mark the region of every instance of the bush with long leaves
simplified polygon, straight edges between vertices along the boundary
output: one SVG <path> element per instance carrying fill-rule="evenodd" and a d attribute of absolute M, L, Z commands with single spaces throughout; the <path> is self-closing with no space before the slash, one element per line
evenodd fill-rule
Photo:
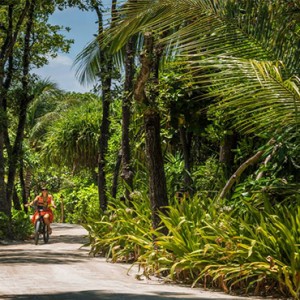
<path fill-rule="evenodd" d="M 158 230 L 153 232 L 150 227 L 150 209 L 147 204 L 136 203 L 133 208 L 129 208 L 123 203 L 114 203 L 107 214 L 102 217 L 101 221 L 92 221 L 86 227 L 90 234 L 91 252 L 95 254 L 101 253 L 115 261 L 129 261 L 133 262 L 143 269 L 143 274 L 147 276 L 163 276 L 168 280 L 190 283 L 194 286 L 201 284 L 207 287 L 214 286 L 222 289 L 226 292 L 254 293 L 258 295 L 264 295 L 277 293 L 287 295 L 299 300 L 300 282 L 300 259 L 299 255 L 300 239 L 299 227 L 300 223 L 300 209 L 291 210 L 279 205 L 275 207 L 269 206 L 259 209 L 245 203 L 247 210 L 241 215 L 239 211 L 216 203 L 208 199 L 195 198 L 191 199 L 184 199 L 180 202 L 172 203 L 168 210 L 168 216 L 161 215 L 162 222 L 169 231 L 167 237 Z"/>
<path fill-rule="evenodd" d="M 132 196 L 141 200 L 141 201 L 132 201 L 133 206 L 129 208 L 125 203 L 116 201 L 115 199 L 111 199 L 106 213 L 102 215 L 101 220 L 94 220 L 90 219 L 87 225 L 84 225 L 89 232 L 90 236 L 91 253 L 96 254 L 100 253 L 113 261 L 134 261 L 143 253 L 151 248 L 152 234 L 150 217 L 151 213 L 148 201 L 142 201 L 138 192 L 133 192 L 139 196 L 134 195 Z"/>

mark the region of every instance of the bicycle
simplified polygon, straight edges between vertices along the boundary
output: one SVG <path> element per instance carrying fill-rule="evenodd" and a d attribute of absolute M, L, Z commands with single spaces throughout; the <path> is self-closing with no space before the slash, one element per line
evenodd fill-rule
<path fill-rule="evenodd" d="M 35 230 L 34 235 L 35 245 L 37 245 L 39 241 L 40 236 L 42 235 L 43 237 L 44 243 L 48 243 L 49 239 L 49 234 L 47 226 L 44 221 L 44 219 L 41 213 L 43 211 L 43 207 L 41 206 L 37 206 L 36 210 L 38 211 L 39 216 L 37 220 L 35 221 L 34 228 Z"/>

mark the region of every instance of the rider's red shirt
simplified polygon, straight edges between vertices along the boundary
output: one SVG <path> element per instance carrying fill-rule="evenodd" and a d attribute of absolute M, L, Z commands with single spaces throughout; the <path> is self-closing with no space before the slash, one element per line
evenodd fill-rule
<path fill-rule="evenodd" d="M 42 196 L 38 196 L 37 199 L 37 205 L 39 206 L 43 206 L 44 210 L 39 213 L 44 216 L 44 215 L 48 214 L 49 216 L 50 223 L 52 223 L 54 218 L 53 213 L 49 206 L 50 206 L 51 202 L 51 198 L 52 199 L 50 195 L 48 195 L 47 200 L 47 204 L 46 202 L 45 204 Z M 39 214 L 37 210 L 32 217 L 32 222 L 35 223 L 35 221 Z"/>
<path fill-rule="evenodd" d="M 46 206 L 46 208 L 51 204 L 51 196 L 49 195 L 48 194 L 47 201 L 46 205 L 45 204 L 42 196 L 38 196 L 38 202 L 37 200 L 38 205 L 42 206 Z"/>

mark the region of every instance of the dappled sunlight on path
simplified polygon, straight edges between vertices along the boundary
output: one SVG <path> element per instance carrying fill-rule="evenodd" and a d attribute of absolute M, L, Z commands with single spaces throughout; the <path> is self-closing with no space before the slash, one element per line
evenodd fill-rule
<path fill-rule="evenodd" d="M 83 299 L 92 300 L 96 299 L 125 300 L 148 300 L 179 299 L 183 300 L 194 299 L 244 299 L 220 293 L 210 292 L 183 286 L 164 284 L 157 279 L 147 280 L 137 280 L 135 277 L 137 270 L 133 268 L 129 273 L 128 270 L 130 265 L 108 263 L 105 258 L 89 256 L 89 248 L 82 246 L 88 241 L 85 229 L 78 225 L 64 224 L 53 224 L 53 232 L 47 245 L 42 242 L 36 246 L 32 240 L 4 244 L 0 244 L 0 299 L 16 299 L 25 300 L 29 299 L 54 300 Z"/>

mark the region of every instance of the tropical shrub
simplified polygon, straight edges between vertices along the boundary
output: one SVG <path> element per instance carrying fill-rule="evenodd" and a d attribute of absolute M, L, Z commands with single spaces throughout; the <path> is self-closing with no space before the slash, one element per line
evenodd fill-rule
<path fill-rule="evenodd" d="M 162 224 L 168 229 L 168 235 L 163 235 L 160 230 L 150 230 L 150 210 L 143 201 L 134 204 L 133 208 L 128 208 L 124 203 L 114 202 L 114 206 L 110 206 L 108 213 L 99 221 L 90 220 L 86 227 L 90 235 L 91 252 L 96 255 L 100 253 L 113 261 L 130 261 L 138 265 L 146 276 L 162 276 L 167 280 L 192 284 L 194 286 L 217 287 L 225 291 L 244 294 L 249 293 L 263 296 L 276 293 L 299 299 L 300 283 L 300 258 L 299 254 L 300 240 L 299 228 L 300 212 L 299 208 L 292 210 L 278 204 L 274 207 L 268 205 L 257 208 L 245 201 L 243 213 L 236 209 L 206 198 L 195 197 L 190 199 L 174 200 L 168 208 L 168 215 L 161 215 Z"/>
<path fill-rule="evenodd" d="M 27 238 L 28 238 L 33 231 L 33 226 L 29 216 L 23 211 L 16 210 L 12 210 L 12 226 L 13 236 L 15 240 L 23 240 Z"/>
<path fill-rule="evenodd" d="M 242 216 L 238 210 L 231 212 L 229 207 L 221 208 L 215 205 L 205 207 L 198 203 L 198 209 L 194 202 L 190 207 L 196 208 L 180 210 L 172 207 L 168 217 L 162 215 L 162 220 L 169 230 L 170 234 L 166 237 L 157 238 L 157 244 L 161 248 L 163 255 L 157 258 L 158 262 L 163 262 L 159 267 L 163 272 L 167 271 L 171 280 L 193 281 L 193 285 L 200 282 L 206 286 L 210 284 L 216 285 L 226 291 L 238 291 L 243 293 L 250 292 L 261 295 L 278 292 L 287 295 L 292 295 L 295 299 L 299 299 L 300 284 L 299 277 L 300 263 L 299 256 L 300 238 L 299 231 L 300 209 L 291 211 L 283 206 L 264 210 L 259 210 L 248 204 L 248 211 Z M 189 207 L 189 203 L 184 205 Z"/>
<path fill-rule="evenodd" d="M 11 233 L 13 239 L 16 240 L 24 240 L 28 238 L 33 231 L 33 227 L 29 217 L 25 212 L 13 209 L 12 212 Z M 9 221 L 8 223 L 8 218 L 4 213 L 0 213 L 0 240 L 3 239 L 10 235 L 8 233 L 9 229 L 8 227 Z"/>
<path fill-rule="evenodd" d="M 56 195 L 60 198 L 60 202 L 57 201 L 58 209 L 54 212 L 57 220 L 61 219 L 62 204 L 63 205 L 64 217 L 64 221 L 70 223 L 79 224 L 86 223 L 88 218 L 99 218 L 99 207 L 98 192 L 97 187 L 93 184 L 84 186 L 84 185 L 75 186 L 67 188 L 61 191 L 60 196 Z"/>
<path fill-rule="evenodd" d="M 83 225 L 89 232 L 91 251 L 95 255 L 100 253 L 100 254 L 115 262 L 118 261 L 136 261 L 140 255 L 152 247 L 152 235 L 155 233 L 151 230 L 150 211 L 149 203 L 138 191 L 134 191 L 131 195 L 132 198 L 131 207 L 128 207 L 125 202 L 121 202 L 114 199 L 110 199 L 110 203 L 105 214 L 102 215 L 100 220 L 90 218 L 87 225 Z"/>
<path fill-rule="evenodd" d="M 4 239 L 7 235 L 7 225 L 9 220 L 8 219 L 7 215 L 3 214 L 5 213 L 0 212 L 0 239 Z"/>
<path fill-rule="evenodd" d="M 167 181 L 167 189 L 168 191 L 171 196 L 173 195 L 183 187 L 183 183 L 184 163 L 181 155 L 177 154 L 178 155 L 172 155 L 171 153 L 167 153 L 165 159 L 165 170 Z"/>

